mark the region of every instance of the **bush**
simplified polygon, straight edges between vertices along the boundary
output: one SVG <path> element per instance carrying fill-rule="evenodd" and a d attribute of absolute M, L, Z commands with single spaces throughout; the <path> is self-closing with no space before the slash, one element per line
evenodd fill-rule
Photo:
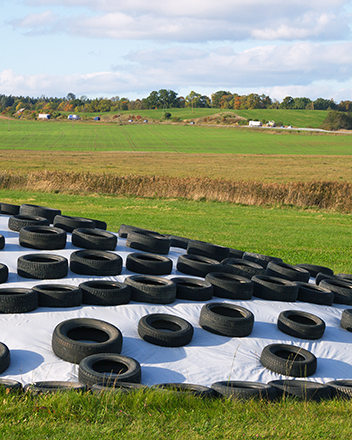
<path fill-rule="evenodd" d="M 166 112 L 165 111 L 164 118 L 166 119 L 170 119 L 172 115 L 170 114 L 172 113 Z"/>
<path fill-rule="evenodd" d="M 334 130 L 345 129 L 349 130 L 352 129 L 352 117 L 350 114 L 342 112 L 336 111 L 330 111 L 327 116 L 322 125 L 321 126 L 322 129 L 329 130 Z"/>

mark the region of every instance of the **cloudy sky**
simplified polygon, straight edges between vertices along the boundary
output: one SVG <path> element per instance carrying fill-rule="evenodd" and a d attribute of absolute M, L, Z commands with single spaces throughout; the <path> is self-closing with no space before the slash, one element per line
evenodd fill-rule
<path fill-rule="evenodd" d="M 281 101 L 285 96 L 333 99 L 338 102 L 345 99 L 352 100 L 352 1 L 330 0 L 147 0 L 0 0 L 0 94 L 64 97 L 70 92 L 78 96 L 85 95 L 92 98 L 118 96 L 132 99 L 147 97 L 151 91 L 164 88 L 173 90 L 185 97 L 191 90 L 208 95 L 218 90 L 226 90 L 241 94 L 264 93 Z"/>

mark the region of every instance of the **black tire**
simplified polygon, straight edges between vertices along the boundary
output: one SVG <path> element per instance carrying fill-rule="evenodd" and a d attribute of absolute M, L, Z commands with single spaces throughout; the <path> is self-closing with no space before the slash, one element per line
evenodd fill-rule
<path fill-rule="evenodd" d="M 0 250 L 2 250 L 5 246 L 5 238 L 1 233 L 0 235 Z"/>
<path fill-rule="evenodd" d="M 298 287 L 299 287 L 297 299 L 299 301 L 316 304 L 322 305 L 326 305 L 331 306 L 334 300 L 334 293 L 330 290 L 314 284 L 297 282 Z"/>
<path fill-rule="evenodd" d="M 23 388 L 21 382 L 11 379 L 0 378 L 0 389 L 5 389 L 7 394 L 9 392 L 14 392 L 19 391 L 19 392 L 23 391 Z"/>
<path fill-rule="evenodd" d="M 150 314 L 143 317 L 139 320 L 138 327 L 138 332 L 141 338 L 147 342 L 155 345 L 167 347 L 179 347 L 187 345 L 191 342 L 193 335 L 193 328 L 191 324 L 182 318 L 173 315 L 158 313 Z"/>
<path fill-rule="evenodd" d="M 317 401 L 329 399 L 331 398 L 331 388 L 326 384 L 315 382 L 300 380 L 287 380 L 274 380 L 269 382 L 268 384 L 275 388 L 277 392 L 277 398 L 290 397 L 295 397 L 301 400 L 308 401 Z"/>
<path fill-rule="evenodd" d="M 213 287 L 208 281 L 187 277 L 175 277 L 171 279 L 176 285 L 176 298 L 181 299 L 193 301 L 207 301 L 213 298 Z"/>
<path fill-rule="evenodd" d="M 95 224 L 93 220 L 88 219 L 79 217 L 75 217 L 62 215 L 58 215 L 54 217 L 53 224 L 56 227 L 63 229 L 67 232 L 71 232 L 71 234 L 74 229 L 81 228 L 86 228 L 93 229 L 95 228 Z"/>
<path fill-rule="evenodd" d="M 276 396 L 276 389 L 270 385 L 258 382 L 240 381 L 234 381 L 230 380 L 228 381 L 222 381 L 213 383 L 210 387 L 214 390 L 215 396 L 222 397 L 231 398 L 241 400 L 255 399 L 274 400 Z"/>
<path fill-rule="evenodd" d="M 93 219 L 93 220 L 95 224 L 95 228 L 102 230 L 106 230 L 107 228 L 107 223 L 105 221 Z"/>
<path fill-rule="evenodd" d="M 132 231 L 128 233 L 126 241 L 126 246 L 132 248 L 147 252 L 165 255 L 169 253 L 171 242 L 170 238 L 167 237 L 158 233 L 149 232 L 145 231 Z"/>
<path fill-rule="evenodd" d="M 154 234 L 158 234 L 160 235 L 158 232 L 142 228 L 136 226 L 121 224 L 118 233 L 119 237 L 123 238 L 127 238 L 128 233 L 134 231 L 141 231 L 150 232 Z"/>
<path fill-rule="evenodd" d="M 154 275 L 167 275 L 171 273 L 173 264 L 171 259 L 167 257 L 159 255 L 147 253 L 132 253 L 127 255 L 126 262 L 126 268 L 132 272 L 141 274 Z"/>
<path fill-rule="evenodd" d="M 141 379 L 141 369 L 140 364 L 136 360 L 129 357 L 111 353 L 103 353 L 86 357 L 79 363 L 78 378 L 79 382 L 83 383 L 91 387 L 97 382 L 106 386 L 113 386 L 119 382 L 140 383 Z"/>
<path fill-rule="evenodd" d="M 79 228 L 72 231 L 72 244 L 77 247 L 88 249 L 103 250 L 108 250 L 113 251 L 116 249 L 117 241 L 117 236 L 112 233 L 108 232 L 104 230 L 97 229 L 83 228 Z"/>
<path fill-rule="evenodd" d="M 234 304 L 222 303 L 210 303 L 203 306 L 200 313 L 199 324 L 205 330 L 215 334 L 231 337 L 244 337 L 252 333 L 254 322 L 254 316 L 252 312 L 244 308 Z"/>
<path fill-rule="evenodd" d="M 267 265 L 270 261 L 277 262 L 284 262 L 281 258 L 270 256 L 262 254 L 250 252 L 244 252 L 242 259 L 243 257 L 243 259 L 251 261 L 260 265 L 266 269 Z"/>
<path fill-rule="evenodd" d="M 254 285 L 253 296 L 267 300 L 279 301 L 292 302 L 296 301 L 298 294 L 298 285 L 294 282 L 280 278 L 267 276 L 268 275 L 256 276 L 252 277 Z"/>
<path fill-rule="evenodd" d="M 180 255 L 177 261 L 177 270 L 182 273 L 205 278 L 208 273 L 221 271 L 222 266 L 220 262 L 216 260 L 197 255 L 193 255 L 183 254 L 185 255 Z"/>
<path fill-rule="evenodd" d="M 173 235 L 169 235 L 166 237 L 170 238 L 170 246 L 172 247 L 176 247 L 187 250 L 188 245 L 190 239 L 183 237 Z"/>
<path fill-rule="evenodd" d="M 18 205 L 3 203 L 1 203 L 0 206 L 1 210 L 1 214 L 9 215 L 14 216 L 12 215 L 17 215 L 19 214 L 20 206 Z"/>
<path fill-rule="evenodd" d="M 29 383 L 24 386 L 24 392 L 29 393 L 33 395 L 44 394 L 50 394 L 60 392 L 74 391 L 83 393 L 87 390 L 87 386 L 81 383 L 77 382 L 53 381 L 38 381 L 40 382 Z"/>
<path fill-rule="evenodd" d="M 146 386 L 139 383 L 119 382 L 115 382 L 113 383 L 109 383 L 105 385 L 100 383 L 96 383 L 91 386 L 91 392 L 95 394 L 99 394 L 107 392 L 108 393 L 125 394 L 129 394 L 129 393 L 147 389 Z"/>
<path fill-rule="evenodd" d="M 253 292 L 253 282 L 249 279 L 229 273 L 213 272 L 206 275 L 205 280 L 212 284 L 214 290 L 213 295 L 221 298 L 236 299 L 247 300 L 251 299 Z"/>
<path fill-rule="evenodd" d="M 176 295 L 176 286 L 174 282 L 165 278 L 155 276 L 143 275 L 134 275 L 129 277 L 125 278 L 124 282 L 131 287 L 131 297 L 132 301 L 159 304 L 169 304 L 175 301 Z"/>
<path fill-rule="evenodd" d="M 242 259 L 243 257 L 244 251 L 230 248 L 229 257 L 227 258 L 232 259 Z"/>
<path fill-rule="evenodd" d="M 331 388 L 331 393 L 332 397 L 335 397 L 345 399 L 352 399 L 352 380 L 348 379 L 349 380 L 337 380 L 328 382 L 325 384 Z"/>
<path fill-rule="evenodd" d="M 8 221 L 8 228 L 13 231 L 19 232 L 23 227 L 36 225 L 39 226 L 49 226 L 49 220 L 43 217 L 38 216 L 26 215 L 17 215 L 10 217 Z"/>
<path fill-rule="evenodd" d="M 352 332 L 352 309 L 344 309 L 341 316 L 340 326 L 346 330 L 350 332 Z"/>
<path fill-rule="evenodd" d="M 270 261 L 266 268 L 266 274 L 270 276 L 287 279 L 288 280 L 293 281 L 308 282 L 310 278 L 310 273 L 306 269 L 296 266 L 281 262 L 276 262 Z"/>
<path fill-rule="evenodd" d="M 42 284 L 33 287 L 32 289 L 37 292 L 38 298 L 38 306 L 41 307 L 65 308 L 81 306 L 82 301 L 82 290 L 78 287 L 69 285 L 61 284 Z"/>
<path fill-rule="evenodd" d="M 8 348 L 5 344 L 0 342 L 0 373 L 2 373 L 9 367 L 10 363 L 10 352 Z"/>
<path fill-rule="evenodd" d="M 187 250 L 187 254 L 194 255 L 198 255 L 202 256 L 219 261 L 221 261 L 229 257 L 230 249 L 226 247 L 206 242 L 195 240 L 190 240 L 188 244 Z"/>
<path fill-rule="evenodd" d="M 350 282 L 351 281 L 352 283 L 352 274 L 343 273 L 339 273 L 335 276 L 337 277 Z"/>
<path fill-rule="evenodd" d="M 115 281 L 101 280 L 92 280 L 80 284 L 79 286 L 83 293 L 82 302 L 84 304 L 96 305 L 105 306 L 115 306 L 129 303 L 131 299 L 131 288 L 126 284 Z"/>
<path fill-rule="evenodd" d="M 297 264 L 297 266 L 305 269 L 309 271 L 311 276 L 311 277 L 316 278 L 317 274 L 320 272 L 321 272 L 328 275 L 333 275 L 333 270 L 327 267 L 318 265 L 310 264 Z"/>
<path fill-rule="evenodd" d="M 59 323 L 55 328 L 52 337 L 52 349 L 56 356 L 68 362 L 78 364 L 84 357 L 100 353 L 120 353 L 122 349 L 123 338 L 119 329 L 111 324 L 100 320 L 89 318 L 75 318 Z"/>
<path fill-rule="evenodd" d="M 70 267 L 71 271 L 77 274 L 85 275 L 108 276 L 115 276 L 120 274 L 122 270 L 122 259 L 119 255 L 109 251 L 91 250 L 82 250 L 71 253 L 70 260 Z"/>
<path fill-rule="evenodd" d="M 235 275 L 242 276 L 249 279 L 256 275 L 265 275 L 265 269 L 260 265 L 251 261 L 238 258 L 228 258 L 221 262 L 222 266 L 221 270 L 222 272 L 231 273 Z"/>
<path fill-rule="evenodd" d="M 319 287 L 326 288 L 330 290 L 334 293 L 334 303 L 341 304 L 352 305 L 352 282 L 340 280 L 342 279 L 325 279 L 320 282 Z"/>
<path fill-rule="evenodd" d="M 17 261 L 17 269 L 18 275 L 25 278 L 42 279 L 55 279 L 64 278 L 68 272 L 68 260 L 64 257 L 59 255 L 39 253 L 40 254 L 29 254 L 20 256 Z"/>
<path fill-rule="evenodd" d="M 338 278 L 334 275 L 330 275 L 322 273 L 324 272 L 320 272 L 316 275 L 315 280 L 315 284 L 318 285 L 319 285 L 322 280 L 327 279 L 333 279 Z"/>
<path fill-rule="evenodd" d="M 312 375 L 315 373 L 317 365 L 317 358 L 309 351 L 297 346 L 285 344 L 271 344 L 263 348 L 260 359 L 263 366 L 276 373 L 287 376 L 298 377 L 307 377 Z"/>
<path fill-rule="evenodd" d="M 186 394 L 202 398 L 212 398 L 214 394 L 213 389 L 205 386 L 193 384 L 185 383 L 163 383 L 154 385 L 150 388 L 158 390 L 164 390 L 178 394 Z"/>
<path fill-rule="evenodd" d="M 31 289 L 23 288 L 0 288 L 0 313 L 12 314 L 13 313 L 24 313 L 29 312 L 35 310 L 38 306 L 38 297 L 37 293 Z"/>
<path fill-rule="evenodd" d="M 7 281 L 9 272 L 8 269 L 8 267 L 4 264 L 0 263 L 0 283 L 3 283 Z"/>
<path fill-rule="evenodd" d="M 277 323 L 279 330 L 291 336 L 299 338 L 313 340 L 321 338 L 323 336 L 325 329 L 325 322 L 320 318 L 315 315 L 310 313 L 297 310 L 287 310 L 280 313 L 278 319 Z"/>
<path fill-rule="evenodd" d="M 20 246 L 30 248 L 44 250 L 51 250 L 64 249 L 66 245 L 67 235 L 66 231 L 59 228 L 48 226 L 39 226 L 34 225 L 23 227 L 19 232 L 19 242 Z"/>
<path fill-rule="evenodd" d="M 49 220 L 49 223 L 53 224 L 54 217 L 57 215 L 61 215 L 61 210 L 42 206 L 27 204 L 23 204 L 20 206 L 19 213 L 22 215 L 31 215 L 43 217 Z"/>

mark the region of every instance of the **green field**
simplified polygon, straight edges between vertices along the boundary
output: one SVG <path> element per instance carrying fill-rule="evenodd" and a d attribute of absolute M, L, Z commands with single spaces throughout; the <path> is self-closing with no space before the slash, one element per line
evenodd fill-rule
<path fill-rule="evenodd" d="M 352 141 L 349 135 L 326 134 L 306 132 L 295 132 L 227 127 L 214 127 L 179 125 L 146 125 L 88 124 L 83 122 L 31 121 L 14 120 L 9 122 L 3 119 L 0 122 L 1 149 L 19 150 L 76 151 L 149 151 L 153 152 L 233 154 L 328 155 L 352 155 Z"/>

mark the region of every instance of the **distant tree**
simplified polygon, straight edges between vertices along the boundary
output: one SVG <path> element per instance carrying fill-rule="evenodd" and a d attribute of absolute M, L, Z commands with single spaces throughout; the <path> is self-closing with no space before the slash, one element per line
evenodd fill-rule
<path fill-rule="evenodd" d="M 293 97 L 289 96 L 286 96 L 282 102 L 281 101 L 280 108 L 285 109 L 292 109 L 294 106 L 294 101 Z"/>
<path fill-rule="evenodd" d="M 341 101 L 338 105 L 338 110 L 340 111 L 351 112 L 352 110 L 352 101 L 346 100 L 348 101 Z"/>
<path fill-rule="evenodd" d="M 191 107 L 192 109 L 198 107 L 198 103 L 201 97 L 201 94 L 192 91 L 186 96 L 185 101 L 186 107 Z"/>
<path fill-rule="evenodd" d="M 308 98 L 304 97 L 296 97 L 298 98 L 294 98 L 294 102 L 293 107 L 295 109 L 306 109 L 307 105 L 312 101 Z"/>
<path fill-rule="evenodd" d="M 326 110 L 330 109 L 332 110 L 336 109 L 337 106 L 335 102 L 331 99 L 318 98 L 313 102 L 314 104 L 314 109 L 317 110 Z"/>
<path fill-rule="evenodd" d="M 70 93 L 67 94 L 67 100 L 71 101 L 76 99 L 75 93 L 74 95 L 71 91 Z"/>
<path fill-rule="evenodd" d="M 221 91 L 223 90 L 215 92 L 211 95 L 212 105 L 212 107 L 219 108 L 220 108 L 220 102 L 221 98 L 225 95 L 231 95 L 231 92 L 227 91 Z"/>
<path fill-rule="evenodd" d="M 328 130 L 335 130 L 344 129 L 351 130 L 352 128 L 352 116 L 349 114 L 344 112 L 334 111 L 330 111 L 327 116 L 322 125 L 321 128 Z"/>
<path fill-rule="evenodd" d="M 166 112 L 165 111 L 164 118 L 166 119 L 170 119 L 172 115 L 170 114 L 172 113 Z"/>

